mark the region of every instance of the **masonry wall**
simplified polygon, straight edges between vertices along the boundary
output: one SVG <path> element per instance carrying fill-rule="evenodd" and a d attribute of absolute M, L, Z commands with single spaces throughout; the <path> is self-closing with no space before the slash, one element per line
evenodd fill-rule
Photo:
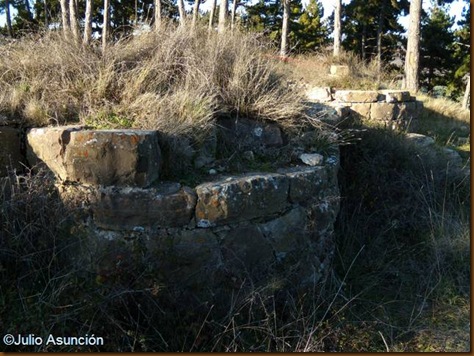
<path fill-rule="evenodd" d="M 126 130 L 89 130 L 80 126 L 29 129 L 22 144 L 21 132 L 3 126 L 0 130 L 9 134 L 9 144 L 1 144 L 4 160 L 16 159 L 37 168 L 42 166 L 56 175 L 58 192 L 65 206 L 74 209 L 74 235 L 84 240 L 82 251 L 71 251 L 71 259 L 87 259 L 105 281 L 117 273 L 117 266 L 129 266 L 145 260 L 162 284 L 183 288 L 199 298 L 214 298 L 217 294 L 225 295 L 246 285 L 262 285 L 277 281 L 293 288 L 308 288 L 327 277 L 334 252 L 334 222 L 339 210 L 339 192 L 337 182 L 339 159 L 337 147 L 325 154 L 301 151 L 300 158 L 270 172 L 254 171 L 237 174 L 212 170 L 201 183 L 193 186 L 163 180 L 161 171 L 164 158 L 158 133 L 154 131 Z M 256 152 L 284 145 L 279 127 L 265 123 L 258 124 L 243 122 L 236 134 L 245 152 Z M 26 155 L 17 149 L 23 145 Z M 17 158 L 10 151 L 20 152 Z"/>

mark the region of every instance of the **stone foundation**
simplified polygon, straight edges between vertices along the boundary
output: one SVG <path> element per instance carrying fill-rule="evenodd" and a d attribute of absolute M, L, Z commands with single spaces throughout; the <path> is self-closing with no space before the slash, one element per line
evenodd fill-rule
<path fill-rule="evenodd" d="M 173 157 L 164 156 L 159 137 L 155 131 L 128 130 L 91 130 L 78 126 L 28 129 L 25 143 L 29 165 L 49 169 L 57 178 L 57 190 L 66 208 L 73 212 L 72 235 L 81 240 L 81 248 L 71 252 L 71 258 L 86 261 L 95 268 L 100 283 L 114 280 L 116 274 L 130 266 L 145 262 L 159 283 L 189 293 L 199 300 L 212 300 L 218 295 L 227 296 L 241 288 L 261 286 L 278 280 L 280 284 L 294 288 L 308 288 L 327 277 L 334 252 L 333 226 L 339 210 L 339 195 L 337 176 L 339 158 L 337 146 L 322 154 L 296 140 L 292 144 L 277 123 L 242 120 L 236 121 L 220 121 L 222 131 L 216 134 L 211 146 L 193 156 L 201 162 L 204 155 L 206 163 L 201 167 L 210 171 L 195 185 L 162 180 L 161 173 L 162 161 L 173 162 Z M 223 160 L 218 158 L 220 144 L 255 167 L 255 156 L 268 162 L 285 151 L 287 156 L 273 171 L 252 171 L 236 173 L 220 169 Z M 18 145 L 16 131 L 2 129 L 13 137 L 11 145 Z"/>
<path fill-rule="evenodd" d="M 328 109 L 318 106 L 318 111 L 330 111 L 334 109 L 334 113 L 330 112 L 322 120 L 332 124 L 338 124 L 343 121 L 347 116 L 343 110 L 349 111 L 348 115 L 354 120 L 369 121 L 373 123 L 380 124 L 388 128 L 405 128 L 409 123 L 418 118 L 421 113 L 423 108 L 423 103 L 410 96 L 409 91 L 393 90 L 363 91 L 361 90 L 337 90 L 332 93 L 330 88 L 313 88 L 307 92 L 308 99 L 315 103 L 320 103 Z M 332 94 L 328 96 L 328 92 Z"/>

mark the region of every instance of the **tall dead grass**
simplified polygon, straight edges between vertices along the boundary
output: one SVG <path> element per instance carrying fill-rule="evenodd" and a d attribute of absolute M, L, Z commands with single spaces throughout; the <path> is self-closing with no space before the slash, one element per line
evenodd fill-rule
<path fill-rule="evenodd" d="M 187 134 L 201 132 L 209 128 L 215 115 L 239 115 L 255 118 L 274 120 L 290 119 L 300 115 L 303 109 L 299 93 L 289 90 L 284 76 L 275 63 L 269 62 L 263 54 L 274 49 L 263 43 L 256 35 L 237 32 L 220 36 L 203 28 L 192 31 L 169 24 L 158 33 L 150 32 L 122 39 L 110 45 L 108 51 L 103 56 L 98 48 L 83 47 L 64 40 L 57 32 L 48 32 L 39 36 L 24 38 L 4 47 L 0 62 L 0 111 L 21 117 L 27 125 L 41 125 L 79 122 L 101 127 L 117 127 L 124 126 L 151 129 L 158 129 L 170 134 Z"/>
<path fill-rule="evenodd" d="M 343 52 L 336 60 L 333 56 L 332 49 L 325 48 L 316 54 L 298 56 L 292 63 L 291 70 L 293 77 L 312 86 L 327 86 L 339 89 L 349 89 L 374 90 L 393 87 L 397 85 L 396 81 L 397 73 L 393 72 L 384 64 L 380 70 L 379 66 L 376 60 L 364 61 L 355 54 L 351 52 Z M 331 65 L 344 65 L 349 67 L 349 73 L 345 74 L 332 75 L 330 72 Z"/>

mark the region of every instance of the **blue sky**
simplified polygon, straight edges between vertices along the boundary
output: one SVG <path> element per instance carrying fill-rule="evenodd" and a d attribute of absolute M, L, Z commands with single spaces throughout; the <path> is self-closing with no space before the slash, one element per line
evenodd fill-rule
<path fill-rule="evenodd" d="M 462 12 L 463 6 L 465 5 L 465 1 L 457 0 L 450 5 L 450 16 L 456 16 L 456 21 L 461 19 Z M 329 16 L 333 12 L 335 0 L 320 0 L 323 5 L 325 17 Z M 423 7 L 425 10 L 429 10 L 431 6 L 431 2 L 428 0 L 423 0 Z M 408 17 L 403 17 L 405 18 L 401 18 L 399 22 L 406 28 L 408 23 Z M 5 14 L 0 15 L 0 26 L 4 26 L 5 22 Z M 206 1 L 203 5 L 201 9 L 206 10 L 209 5 L 210 1 Z M 350 2 L 349 0 L 343 0 L 343 3 L 346 4 Z M 309 0 L 302 0 L 303 4 L 307 3 Z"/>

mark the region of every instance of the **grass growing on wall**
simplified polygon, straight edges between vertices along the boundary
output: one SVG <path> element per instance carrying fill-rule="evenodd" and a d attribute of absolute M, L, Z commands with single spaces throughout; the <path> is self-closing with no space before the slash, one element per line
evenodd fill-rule
<path fill-rule="evenodd" d="M 263 55 L 273 51 L 255 35 L 236 32 L 222 36 L 208 32 L 206 28 L 200 28 L 193 31 L 170 24 L 157 33 L 152 32 L 125 38 L 110 45 L 105 55 L 101 55 L 100 48 L 83 47 L 64 40 L 60 33 L 49 32 L 41 36 L 26 37 L 2 47 L 0 62 L 0 112 L 20 116 L 28 126 L 82 122 L 99 127 L 131 127 L 161 130 L 169 134 L 198 135 L 208 129 L 217 114 L 245 116 L 278 121 L 300 116 L 302 112 L 301 93 L 287 89 L 285 75 Z"/>

